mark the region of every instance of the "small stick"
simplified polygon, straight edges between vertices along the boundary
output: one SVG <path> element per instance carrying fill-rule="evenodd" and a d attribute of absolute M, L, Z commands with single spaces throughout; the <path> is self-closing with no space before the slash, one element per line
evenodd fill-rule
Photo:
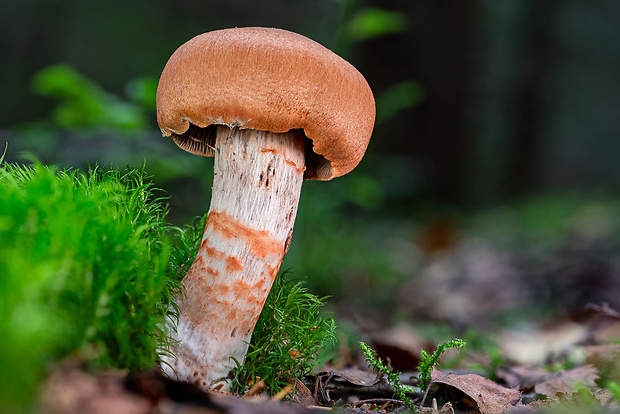
<path fill-rule="evenodd" d="M 430 389 L 434 382 L 434 380 L 431 380 L 431 381 L 426 389 L 425 393 L 424 394 L 423 398 L 421 402 L 420 407 L 424 407 L 425 402 L 428 395 Z"/>
<path fill-rule="evenodd" d="M 355 407 L 358 407 L 364 404 L 373 402 L 380 403 L 395 403 L 402 404 L 401 400 L 385 398 L 371 398 L 373 399 L 362 400 L 355 403 Z"/>
<path fill-rule="evenodd" d="M 278 402 L 278 401 L 282 400 L 285 396 L 289 395 L 293 391 L 293 387 L 290 385 L 286 385 L 282 390 L 277 393 L 272 397 L 272 401 Z"/>
<path fill-rule="evenodd" d="M 257 395 L 264 390 L 265 386 L 264 380 L 260 380 L 252 386 L 250 390 L 243 396 L 243 398 L 247 398 L 252 397 Z"/>

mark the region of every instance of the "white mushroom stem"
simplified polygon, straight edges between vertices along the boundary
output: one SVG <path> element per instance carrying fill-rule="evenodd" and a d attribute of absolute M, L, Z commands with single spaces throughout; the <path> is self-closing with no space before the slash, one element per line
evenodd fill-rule
<path fill-rule="evenodd" d="M 224 127 L 218 127 L 215 145 L 213 195 L 199 252 L 183 281 L 185 295 L 179 299 L 180 316 L 175 339 L 179 341 L 173 350 L 176 359 L 164 361 L 171 366 L 165 368 L 170 375 L 195 384 L 204 389 L 218 388 L 227 389 L 230 383 L 230 373 L 235 366 L 233 358 L 241 364 L 247 351 L 253 330 L 291 240 L 303 178 L 304 167 L 304 134 L 297 129 L 283 134 Z"/>

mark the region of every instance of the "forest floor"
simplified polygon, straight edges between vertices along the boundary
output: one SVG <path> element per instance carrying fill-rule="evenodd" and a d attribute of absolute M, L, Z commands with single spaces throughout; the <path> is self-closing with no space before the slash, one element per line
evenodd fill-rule
<path fill-rule="evenodd" d="M 90 413 L 144 414 L 149 413 L 293 413 L 323 412 L 331 410 L 337 413 L 420 412 L 436 414 L 461 413 L 620 413 L 620 250 L 608 234 L 610 226 L 594 226 L 586 219 L 587 227 L 580 220 L 553 243 L 546 238 L 506 245 L 469 233 L 447 238 L 444 229 L 431 229 L 430 239 L 435 241 L 438 230 L 443 243 L 430 243 L 415 277 L 404 281 L 386 304 L 372 305 L 372 287 L 367 296 L 333 299 L 335 322 L 340 327 L 339 345 L 330 361 L 314 373 L 294 382 L 295 393 L 283 392 L 272 398 L 254 388 L 243 396 L 220 393 L 204 393 L 188 385 L 171 381 L 156 371 L 134 374 L 122 371 L 92 373 L 71 360 L 61 364 L 50 375 L 41 393 L 40 412 L 53 414 Z M 459 351 L 449 350 L 433 371 L 431 385 L 426 389 L 416 388 L 421 351 L 433 352 L 438 341 L 461 336 L 468 344 Z M 415 403 L 407 408 L 395 395 L 395 390 L 385 377 L 372 372 L 358 346 L 358 339 L 368 343 L 394 372 L 401 372 L 400 381 L 408 387 L 407 394 Z M 436 329 L 429 334 L 429 324 Z"/>
<path fill-rule="evenodd" d="M 565 320 L 526 329 L 499 331 L 495 333 L 501 359 L 493 359 L 487 352 L 463 349 L 458 356 L 449 352 L 444 359 L 452 362 L 449 370 L 441 365 L 433 371 L 431 386 L 425 390 L 415 388 L 417 372 L 401 373 L 401 382 L 411 387 L 408 392 L 418 410 L 425 413 L 477 413 L 488 414 L 510 412 L 520 413 L 557 412 L 619 412 L 620 346 L 614 339 L 620 337 L 620 313 L 604 304 L 588 306 L 579 320 Z M 275 397 L 268 397 L 254 390 L 242 397 L 224 393 L 204 393 L 190 386 L 169 380 L 156 371 L 134 374 L 121 371 L 89 373 L 76 363 L 67 362 L 58 367 L 48 379 L 41 396 L 41 413 L 115 413 L 119 414 L 174 413 L 304 413 L 329 411 L 346 413 L 407 412 L 407 407 L 393 395 L 395 391 L 384 377 L 373 372 L 363 363 L 352 357 L 343 367 L 326 366 L 324 370 L 294 383 L 295 392 L 284 391 Z M 375 341 L 383 355 L 392 355 L 395 366 L 416 358 L 412 350 L 418 346 L 414 327 L 402 325 L 386 331 L 381 339 Z"/>

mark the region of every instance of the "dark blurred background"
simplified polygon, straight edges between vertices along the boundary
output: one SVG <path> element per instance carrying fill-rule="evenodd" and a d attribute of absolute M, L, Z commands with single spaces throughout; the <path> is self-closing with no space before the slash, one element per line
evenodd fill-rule
<path fill-rule="evenodd" d="M 27 162 L 33 158 L 62 167 L 87 168 L 88 163 L 147 168 L 157 186 L 168 192 L 171 222 L 180 225 L 208 211 L 212 161 L 184 153 L 161 135 L 155 121 L 155 91 L 159 75 L 172 51 L 191 37 L 210 30 L 238 26 L 269 26 L 293 30 L 321 43 L 350 61 L 368 80 L 377 101 L 377 122 L 366 157 L 354 172 L 331 182 L 305 182 L 292 248 L 282 267 L 308 279 L 312 291 L 330 295 L 339 313 L 355 319 L 365 314 L 446 322 L 458 327 L 480 326 L 539 312 L 574 312 L 590 302 L 620 303 L 619 204 L 620 116 L 620 3 L 613 0 L 282 0 L 68 1 L 25 0 L 5 3 L 0 18 L 0 80 L 0 144 L 8 143 L 4 161 Z"/>

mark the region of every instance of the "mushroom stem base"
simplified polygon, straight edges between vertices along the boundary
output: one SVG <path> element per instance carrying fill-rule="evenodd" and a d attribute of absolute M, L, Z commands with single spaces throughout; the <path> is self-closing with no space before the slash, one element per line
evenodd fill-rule
<path fill-rule="evenodd" d="M 178 342 L 172 351 L 176 358 L 165 360 L 164 369 L 172 376 L 195 384 L 203 389 L 227 389 L 230 384 L 230 373 L 236 365 L 235 360 L 242 364 L 255 325 L 290 242 L 303 179 L 304 165 L 304 134 L 296 130 L 282 134 L 218 126 L 215 147 L 213 194 L 204 234 L 197 257 L 183 280 L 184 296 L 179 298 L 180 315 L 175 338 Z"/>

